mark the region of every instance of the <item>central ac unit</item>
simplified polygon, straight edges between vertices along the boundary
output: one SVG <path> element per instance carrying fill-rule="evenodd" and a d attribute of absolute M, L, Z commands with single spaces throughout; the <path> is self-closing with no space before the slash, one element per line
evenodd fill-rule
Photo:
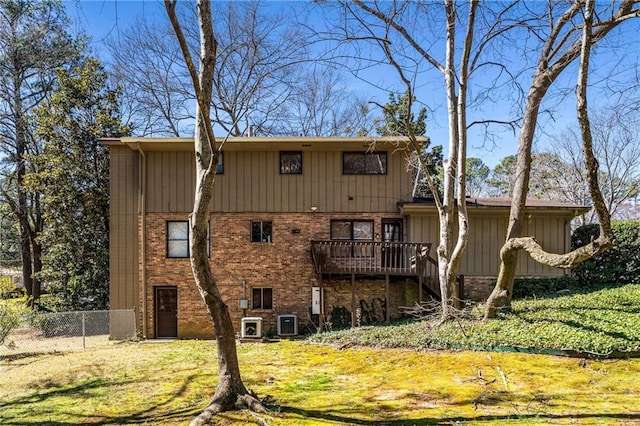
<path fill-rule="evenodd" d="M 298 334 L 298 330 L 297 317 L 295 314 L 287 314 L 283 315 L 279 315 L 277 319 L 277 334 L 280 336 L 294 336 Z"/>
<path fill-rule="evenodd" d="M 246 317 L 241 319 L 241 338 L 262 338 L 262 317 Z"/>

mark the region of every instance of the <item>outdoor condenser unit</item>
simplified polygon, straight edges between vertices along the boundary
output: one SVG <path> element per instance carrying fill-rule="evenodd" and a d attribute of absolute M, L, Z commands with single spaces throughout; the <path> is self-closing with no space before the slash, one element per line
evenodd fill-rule
<path fill-rule="evenodd" d="M 262 317 L 246 317 L 241 319 L 241 338 L 262 338 Z"/>
<path fill-rule="evenodd" d="M 283 315 L 279 315 L 277 318 L 277 334 L 280 336 L 294 336 L 298 334 L 298 330 L 297 317 L 295 314 L 287 314 Z"/>

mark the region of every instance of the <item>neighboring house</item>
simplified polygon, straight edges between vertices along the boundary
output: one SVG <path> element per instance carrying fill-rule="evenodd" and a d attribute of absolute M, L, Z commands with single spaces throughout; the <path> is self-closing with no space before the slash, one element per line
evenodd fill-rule
<path fill-rule="evenodd" d="M 239 335 L 294 334 L 313 329 L 321 320 L 337 325 L 387 320 L 399 316 L 399 308 L 438 294 L 434 261 L 438 235 L 437 215 L 434 204 L 412 199 L 413 172 L 407 168 L 407 153 L 397 140 L 386 138 L 278 138 L 238 137 L 225 142 L 215 184 L 210 223 L 210 256 L 215 278 Z M 195 169 L 192 138 L 123 138 L 103 140 L 110 150 L 111 195 L 110 230 L 110 309 L 135 309 L 140 335 L 144 338 L 209 338 L 213 335 L 211 322 L 195 285 L 190 268 L 187 221 L 194 199 Z M 505 239 L 508 216 L 508 199 L 469 199 L 470 239 L 460 272 L 465 275 L 463 297 L 485 298 L 498 269 L 498 251 Z M 527 208 L 527 235 L 535 235 L 547 250 L 562 252 L 569 250 L 570 220 L 584 208 L 555 203 L 533 202 Z M 520 276 L 558 276 L 564 271 L 541 266 L 522 257 L 519 270 Z M 112 336 L 119 337 L 118 323 L 112 323 Z"/>

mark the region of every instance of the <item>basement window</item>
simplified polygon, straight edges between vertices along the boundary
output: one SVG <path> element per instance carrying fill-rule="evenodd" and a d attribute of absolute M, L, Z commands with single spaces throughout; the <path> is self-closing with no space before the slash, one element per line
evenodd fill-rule
<path fill-rule="evenodd" d="M 263 242 L 272 243 L 272 221 L 251 221 L 251 242 Z"/>
<path fill-rule="evenodd" d="M 252 288 L 252 309 L 257 310 L 269 310 L 273 309 L 273 292 L 272 288 Z"/>

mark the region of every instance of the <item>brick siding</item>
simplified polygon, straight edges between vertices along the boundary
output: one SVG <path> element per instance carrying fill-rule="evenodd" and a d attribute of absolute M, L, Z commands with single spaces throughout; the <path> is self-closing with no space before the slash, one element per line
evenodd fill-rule
<path fill-rule="evenodd" d="M 240 332 L 242 317 L 263 317 L 263 332 L 275 334 L 277 316 L 283 314 L 297 314 L 300 332 L 304 332 L 311 319 L 311 299 L 312 287 L 319 285 L 313 266 L 310 250 L 310 240 L 328 240 L 330 236 L 330 219 L 374 219 L 374 233 L 381 234 L 381 215 L 363 214 L 281 213 L 213 213 L 211 217 L 211 263 L 214 276 L 223 298 L 228 306 L 236 332 Z M 147 290 L 145 295 L 147 306 L 148 337 L 154 337 L 154 286 L 176 286 L 178 293 L 178 338 L 212 338 L 213 328 L 192 276 L 189 259 L 166 258 L 166 222 L 173 220 L 187 220 L 188 214 L 173 214 L 160 213 L 146 215 Z M 268 287 L 273 289 L 273 310 L 240 309 L 240 301 L 243 297 L 243 280 L 245 284 L 245 295 L 251 308 L 251 289 L 258 287 Z M 346 284 L 325 285 L 325 304 L 327 311 L 339 303 L 349 309 L 351 305 L 350 280 Z M 358 279 L 358 300 L 367 303 L 384 298 L 385 291 L 384 280 L 375 280 L 368 282 Z M 250 239 L 251 231 L 251 221 L 272 221 L 273 229 L 272 243 L 252 243 Z M 411 299 L 412 287 L 417 293 L 417 284 L 409 285 L 403 279 L 403 283 L 393 282 L 391 302 L 394 316 L 397 311 L 396 307 Z M 344 298 L 348 298 L 348 304 L 344 304 Z M 393 218 L 391 214 L 383 218 Z"/>

